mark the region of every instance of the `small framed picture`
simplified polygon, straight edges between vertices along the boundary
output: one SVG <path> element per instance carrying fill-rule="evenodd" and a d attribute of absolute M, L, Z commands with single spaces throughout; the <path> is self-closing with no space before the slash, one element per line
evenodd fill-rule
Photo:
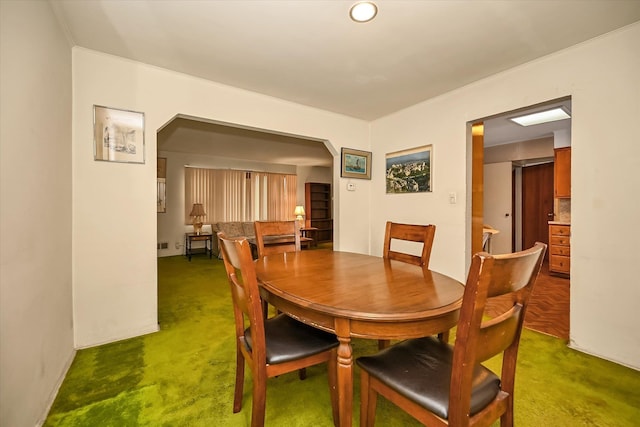
<path fill-rule="evenodd" d="M 144 124 L 144 113 L 94 105 L 94 160 L 102 161 L 145 164 Z"/>
<path fill-rule="evenodd" d="M 158 157 L 157 160 L 157 213 L 166 213 L 166 168 L 167 158 Z"/>
<path fill-rule="evenodd" d="M 371 179 L 371 152 L 357 150 L 346 148 L 342 148 L 341 154 L 341 177 L 363 179 Z"/>
<path fill-rule="evenodd" d="M 432 145 L 428 145 L 386 154 L 386 193 L 409 193 L 432 192 Z"/>

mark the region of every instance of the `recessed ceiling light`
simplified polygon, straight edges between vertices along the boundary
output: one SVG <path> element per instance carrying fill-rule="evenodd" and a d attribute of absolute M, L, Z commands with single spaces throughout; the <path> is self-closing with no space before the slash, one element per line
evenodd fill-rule
<path fill-rule="evenodd" d="M 377 12 L 377 6 L 373 2 L 363 1 L 364 2 L 359 2 L 353 5 L 350 10 L 350 15 L 351 19 L 358 23 L 362 23 L 370 21 L 376 16 Z"/>
<path fill-rule="evenodd" d="M 572 118 L 563 108 L 560 107 L 548 110 L 534 113 L 509 119 L 522 126 L 528 126 L 550 122 L 555 121 L 567 119 Z"/>

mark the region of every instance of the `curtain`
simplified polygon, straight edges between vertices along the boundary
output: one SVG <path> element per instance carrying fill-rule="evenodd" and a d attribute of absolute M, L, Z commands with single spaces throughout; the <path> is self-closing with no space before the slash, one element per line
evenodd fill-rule
<path fill-rule="evenodd" d="M 221 170 L 185 167 L 185 224 L 189 224 L 193 221 L 190 213 L 194 203 L 202 203 L 206 216 L 200 220 L 206 223 L 233 221 L 277 220 L 291 220 L 295 218 L 293 213 L 295 209 L 297 193 L 297 177 L 294 175 L 259 172 L 249 172 L 233 170 Z"/>
<path fill-rule="evenodd" d="M 295 219 L 294 211 L 296 206 L 297 186 L 297 177 L 294 175 L 278 174 L 268 174 L 267 179 L 267 197 L 268 203 L 267 220 L 291 220 Z"/>

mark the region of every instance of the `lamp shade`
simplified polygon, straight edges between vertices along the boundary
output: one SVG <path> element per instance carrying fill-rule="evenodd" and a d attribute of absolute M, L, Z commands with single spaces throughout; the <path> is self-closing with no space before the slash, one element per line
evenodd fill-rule
<path fill-rule="evenodd" d="M 294 214 L 297 216 L 301 216 L 305 215 L 305 211 L 303 206 L 301 205 L 299 205 L 295 207 Z"/>
<path fill-rule="evenodd" d="M 200 203 L 194 203 L 192 209 L 190 213 L 190 216 L 202 216 L 206 215 L 202 204 Z"/>

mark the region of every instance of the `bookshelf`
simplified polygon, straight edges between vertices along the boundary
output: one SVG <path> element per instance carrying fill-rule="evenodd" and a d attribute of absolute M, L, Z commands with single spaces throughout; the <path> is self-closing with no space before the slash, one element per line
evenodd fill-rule
<path fill-rule="evenodd" d="M 331 205 L 331 184 L 325 183 L 319 183 L 307 182 L 305 185 L 305 210 L 306 214 L 305 227 L 313 227 L 319 229 L 315 232 L 317 242 L 329 242 L 333 241 L 333 225 Z"/>

